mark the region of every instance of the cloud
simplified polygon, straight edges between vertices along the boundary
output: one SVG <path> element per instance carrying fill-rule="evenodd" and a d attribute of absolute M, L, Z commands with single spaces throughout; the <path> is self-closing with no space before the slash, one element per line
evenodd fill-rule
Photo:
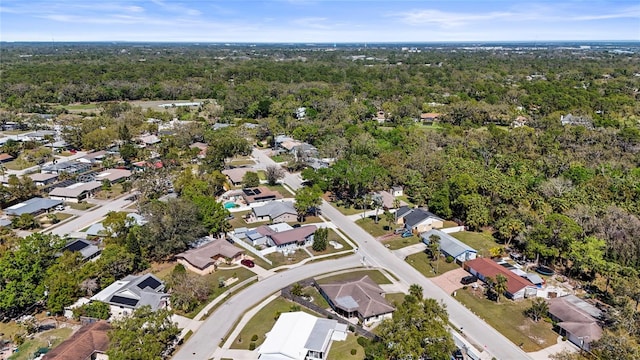
<path fill-rule="evenodd" d="M 308 17 L 304 18 L 298 18 L 290 22 L 297 26 L 316 29 L 331 29 L 335 27 L 327 24 L 327 18 L 321 17 Z"/>
<path fill-rule="evenodd" d="M 151 0 L 151 2 L 164 10 L 173 12 L 177 15 L 199 16 L 203 13 L 201 11 L 193 8 L 191 8 L 179 3 L 167 3 L 161 0 Z"/>
<path fill-rule="evenodd" d="M 472 22 L 485 21 L 500 19 L 507 19 L 513 17 L 515 14 L 511 12 L 491 12 L 483 14 L 460 13 L 443 11 L 432 9 L 426 10 L 418 10 L 400 13 L 396 14 L 395 16 L 400 18 L 402 22 L 412 25 L 435 24 L 443 28 L 465 25 Z"/>

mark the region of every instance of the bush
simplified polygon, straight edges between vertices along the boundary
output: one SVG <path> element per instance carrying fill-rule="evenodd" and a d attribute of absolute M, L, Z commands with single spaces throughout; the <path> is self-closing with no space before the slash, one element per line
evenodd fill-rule
<path fill-rule="evenodd" d="M 254 342 L 258 340 L 258 335 L 254 334 L 251 338 L 251 341 Z"/>
<path fill-rule="evenodd" d="M 365 347 L 368 345 L 368 339 L 362 336 L 360 336 L 357 338 L 357 342 L 360 346 Z"/>
<path fill-rule="evenodd" d="M 350 350 L 350 354 L 352 355 L 356 355 L 357 351 L 358 350 L 354 348 Z"/>
<path fill-rule="evenodd" d="M 565 336 L 563 336 L 562 339 L 562 341 L 567 341 L 567 337 Z"/>
<path fill-rule="evenodd" d="M 449 255 L 449 256 L 446 257 L 446 261 L 447 263 L 451 263 L 455 260 L 454 259 L 453 257 Z"/>
<path fill-rule="evenodd" d="M 249 350 L 255 350 L 256 346 L 256 343 L 255 342 L 251 342 L 249 345 Z"/>
<path fill-rule="evenodd" d="M 353 325 L 349 325 L 349 331 L 351 332 L 355 332 L 355 327 Z"/>

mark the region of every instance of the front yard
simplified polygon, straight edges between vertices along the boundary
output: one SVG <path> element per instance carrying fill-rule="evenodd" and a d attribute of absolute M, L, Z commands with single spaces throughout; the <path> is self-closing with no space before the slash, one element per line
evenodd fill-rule
<path fill-rule="evenodd" d="M 272 266 L 277 267 L 285 265 L 289 265 L 297 263 L 309 257 L 309 255 L 304 250 L 300 249 L 296 249 L 295 253 L 284 256 L 281 252 L 276 252 L 266 255 L 265 257 L 272 261 Z"/>
<path fill-rule="evenodd" d="M 451 270 L 456 269 L 460 267 L 456 262 L 447 263 L 445 258 L 440 255 L 436 261 L 432 261 L 430 255 L 424 252 L 420 252 L 415 254 L 410 255 L 405 259 L 408 263 L 426 277 L 428 278 L 438 276 Z"/>
<path fill-rule="evenodd" d="M 333 229 L 329 229 L 328 236 L 328 242 L 336 242 L 343 247 L 338 246 L 338 248 L 336 248 L 330 244 L 328 244 L 326 250 L 320 252 L 316 251 L 310 246 L 307 249 L 315 256 L 317 256 L 340 252 L 347 250 L 352 250 L 352 247 L 336 233 Z"/>
<path fill-rule="evenodd" d="M 298 311 L 303 311 L 316 316 L 316 314 L 305 308 L 293 302 L 286 300 L 280 296 L 266 305 L 253 316 L 245 326 L 237 337 L 233 342 L 231 346 L 232 349 L 240 349 L 249 350 L 251 347 L 256 348 L 262 344 L 266 338 L 266 334 L 271 330 L 280 314 L 285 312 Z"/>
<path fill-rule="evenodd" d="M 352 271 L 319 279 L 317 277 L 316 280 L 319 284 L 324 284 L 338 282 L 342 282 L 354 280 L 358 280 L 364 276 L 364 275 L 368 275 L 375 283 L 380 284 L 390 284 L 392 283 L 384 274 L 377 270 L 360 270 L 356 271 Z"/>
<path fill-rule="evenodd" d="M 483 293 L 482 286 L 475 290 L 470 287 L 466 287 L 457 291 L 456 299 L 510 340 L 515 344 L 520 345 L 525 352 L 530 352 L 537 351 L 552 345 L 556 344 L 558 334 L 552 330 L 552 324 L 542 321 L 536 322 L 525 316 L 523 312 L 531 306 L 531 300 L 512 301 L 507 299 L 502 298 L 499 303 L 487 299 Z"/>
<path fill-rule="evenodd" d="M 393 225 L 389 225 L 389 223 L 381 219 L 381 213 L 379 216 L 379 220 L 377 224 L 375 223 L 375 219 L 370 217 L 358 219 L 356 222 L 359 226 L 374 237 L 378 237 L 389 234 L 393 234 Z"/>
<path fill-rule="evenodd" d="M 414 235 L 410 237 L 404 238 L 399 234 L 381 240 L 381 243 L 391 250 L 395 250 L 403 248 L 407 246 L 413 245 L 421 243 L 421 239 Z"/>

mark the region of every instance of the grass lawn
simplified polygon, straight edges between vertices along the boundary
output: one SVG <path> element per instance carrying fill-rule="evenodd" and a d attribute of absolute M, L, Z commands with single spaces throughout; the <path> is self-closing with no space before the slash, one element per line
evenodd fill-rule
<path fill-rule="evenodd" d="M 0 331 L 3 335 L 0 337 L 3 339 L 13 339 L 14 335 L 18 333 L 24 332 L 24 328 L 20 325 L 15 322 L 15 321 L 5 322 L 0 322 Z"/>
<path fill-rule="evenodd" d="M 108 199 L 112 199 L 116 197 L 121 195 L 123 192 L 122 184 L 114 184 L 107 190 L 101 190 L 97 192 L 95 196 L 97 199 L 101 199 L 105 200 Z"/>
<path fill-rule="evenodd" d="M 463 231 L 450 234 L 450 235 L 472 247 L 478 251 L 478 255 L 485 257 L 490 256 L 489 249 L 500 245 L 495 241 L 492 235 L 488 232 L 484 232 L 480 233 L 476 232 Z"/>
<path fill-rule="evenodd" d="M 36 165 L 36 163 L 34 162 L 29 162 L 25 161 L 22 159 L 18 158 L 18 159 L 4 163 L 3 165 L 6 169 L 13 170 L 22 170 Z"/>
<path fill-rule="evenodd" d="M 443 224 L 443 228 L 449 228 L 458 226 L 458 224 L 456 222 L 448 220 L 445 220 Z"/>
<path fill-rule="evenodd" d="M 393 227 L 387 228 L 389 224 L 381 219 L 380 218 L 377 225 L 374 218 L 366 217 L 368 218 L 359 218 L 356 222 L 359 226 L 374 237 L 378 237 L 389 234 L 393 233 Z"/>
<path fill-rule="evenodd" d="M 338 203 L 333 202 L 329 202 L 330 204 L 344 215 L 348 216 L 364 212 L 367 209 L 357 209 L 353 207 L 348 207 L 341 205 L 336 204 Z"/>
<path fill-rule="evenodd" d="M 327 356 L 327 359 L 354 360 L 364 359 L 364 348 L 357 343 L 357 336 L 350 333 L 345 341 L 334 341 L 331 345 L 331 347 Z M 356 349 L 355 355 L 351 355 L 351 349 Z"/>
<path fill-rule="evenodd" d="M 72 332 L 73 332 L 71 328 L 59 328 L 43 332 L 38 334 L 32 339 L 25 341 L 22 345 L 18 347 L 18 351 L 8 358 L 11 360 L 23 360 L 32 359 L 34 352 L 41 348 L 48 347 L 49 342 L 50 340 L 53 348 L 71 336 Z"/>
<path fill-rule="evenodd" d="M 522 344 L 523 350 L 527 352 L 537 351 L 555 344 L 558 336 L 552 329 L 552 325 L 542 320 L 536 323 L 523 314 L 524 310 L 530 307 L 531 300 L 523 300 L 515 302 L 507 299 L 502 298 L 499 304 L 489 300 L 482 294 L 482 289 L 473 290 L 472 288 L 462 289 L 457 291 L 456 299 L 480 317 L 515 344 L 518 345 Z"/>
<path fill-rule="evenodd" d="M 406 260 L 408 263 L 426 277 L 434 277 L 442 274 L 451 270 L 457 269 L 459 267 L 455 262 L 447 263 L 444 257 L 440 256 L 435 262 L 430 260 L 430 255 L 424 252 L 420 252 L 415 254 L 409 255 Z"/>
<path fill-rule="evenodd" d="M 421 238 L 414 235 L 408 238 L 404 238 L 399 234 L 392 237 L 385 239 L 381 241 L 386 247 L 392 250 L 396 250 L 404 247 L 421 243 Z"/>
<path fill-rule="evenodd" d="M 232 349 L 243 349 L 248 350 L 253 336 L 257 334 L 257 339 L 254 343 L 256 348 L 264 342 L 265 338 L 265 334 L 269 332 L 275 323 L 277 317 L 280 313 L 289 312 L 293 309 L 296 311 L 303 311 L 313 315 L 317 315 L 309 310 L 283 298 L 278 297 L 260 310 L 252 317 L 242 330 L 231 346 Z"/>
<path fill-rule="evenodd" d="M 242 158 L 238 159 L 234 159 L 227 163 L 227 165 L 237 167 L 252 165 L 255 165 L 255 161 L 247 158 L 245 159 Z"/>
<path fill-rule="evenodd" d="M 302 222 L 297 222 L 299 221 L 293 222 L 289 222 L 288 224 L 292 226 L 296 224 L 302 224 L 300 225 L 307 224 L 312 224 L 321 223 L 323 222 L 321 218 L 320 220 L 320 217 L 312 216 L 306 216 L 304 221 Z"/>
<path fill-rule="evenodd" d="M 160 279 L 164 281 L 166 281 L 173 270 L 177 264 L 177 262 L 166 262 L 164 263 L 152 263 L 151 266 L 151 270 L 150 272 Z"/>
<path fill-rule="evenodd" d="M 326 300 L 315 287 L 311 286 L 310 287 L 304 288 L 303 293 L 305 296 L 311 296 L 313 300 L 311 301 L 315 304 L 325 309 L 329 308 L 330 306 Z"/>
<path fill-rule="evenodd" d="M 246 227 L 248 225 L 243 218 L 247 214 L 251 213 L 251 210 L 245 210 L 247 211 L 242 211 L 234 212 L 230 213 L 235 217 L 233 219 L 229 221 L 229 224 L 234 228 L 242 227 Z M 254 224 L 258 224 L 260 223 L 256 223 Z"/>
<path fill-rule="evenodd" d="M 201 311 L 205 306 L 230 288 L 243 281 L 251 277 L 255 276 L 255 274 L 249 270 L 243 267 L 225 270 L 219 270 L 213 273 L 203 276 L 210 285 L 212 291 L 207 300 L 203 302 L 191 312 L 183 314 L 176 310 L 177 314 L 183 315 L 191 319 Z M 228 279 L 235 276 L 238 280 L 226 287 L 219 287 L 219 279 L 221 278 Z"/>
<path fill-rule="evenodd" d="M 392 283 L 384 274 L 377 270 L 361 270 L 357 271 L 352 271 L 319 279 L 316 281 L 321 284 L 354 280 L 357 280 L 361 278 L 365 275 L 368 275 L 375 283 L 380 284 L 390 284 Z"/>
<path fill-rule="evenodd" d="M 384 296 L 387 301 L 392 304 L 396 307 L 400 306 L 404 301 L 406 294 L 402 293 L 388 293 L 384 295 Z"/>
<path fill-rule="evenodd" d="M 277 163 L 281 163 L 289 160 L 289 157 L 281 155 L 275 155 L 271 156 L 271 159 Z"/>
<path fill-rule="evenodd" d="M 68 205 L 73 209 L 82 211 L 87 210 L 95 206 L 95 204 L 93 204 L 85 202 L 79 203 L 70 202 L 65 204 Z"/>
<path fill-rule="evenodd" d="M 334 241 L 342 245 L 344 247 L 337 249 L 332 246 L 333 245 L 328 244 L 326 250 L 320 252 L 314 251 L 310 245 L 307 249 L 315 256 L 324 255 L 343 251 L 347 250 L 351 250 L 352 248 L 348 243 L 338 236 L 338 235 L 333 229 L 329 229 L 328 236 L 328 241 Z"/>
<path fill-rule="evenodd" d="M 282 253 L 278 252 L 271 253 L 266 255 L 265 257 L 272 261 L 272 266 L 276 267 L 284 265 L 289 265 L 297 263 L 309 257 L 309 256 L 304 250 L 298 249 L 293 253 L 285 257 Z"/>
<path fill-rule="evenodd" d="M 267 179 L 266 172 L 263 170 L 258 170 L 257 172 L 258 176 L 261 181 L 266 181 Z"/>
<path fill-rule="evenodd" d="M 294 197 L 295 195 L 288 190 L 283 186 L 278 184 L 279 185 L 263 185 L 265 186 L 270 189 L 270 190 L 279 192 L 282 196 L 286 198 L 290 197 Z"/>

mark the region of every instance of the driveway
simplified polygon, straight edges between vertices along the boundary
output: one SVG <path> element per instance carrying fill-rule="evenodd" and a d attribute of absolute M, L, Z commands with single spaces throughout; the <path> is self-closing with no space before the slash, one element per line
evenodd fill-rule
<path fill-rule="evenodd" d="M 422 243 L 420 243 L 408 246 L 395 250 L 392 251 L 397 257 L 404 260 L 407 256 L 417 253 L 424 252 L 427 248 L 426 244 Z"/>
<path fill-rule="evenodd" d="M 430 279 L 432 282 L 446 292 L 446 293 L 451 294 L 458 289 L 462 288 L 464 286 L 459 282 L 462 278 L 469 275 L 469 273 L 460 267 L 459 269 L 449 271 L 439 276 Z"/>

